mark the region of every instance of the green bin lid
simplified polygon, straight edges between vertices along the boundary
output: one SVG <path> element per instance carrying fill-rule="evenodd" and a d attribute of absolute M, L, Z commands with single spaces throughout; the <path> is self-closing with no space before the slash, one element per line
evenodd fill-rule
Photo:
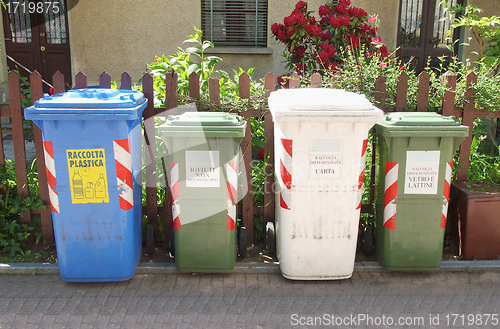
<path fill-rule="evenodd" d="M 165 123 L 159 127 L 159 132 L 165 136 L 178 137 L 182 136 L 193 137 L 197 137 L 202 135 L 208 137 L 241 137 L 245 136 L 246 122 L 241 116 L 235 114 L 223 112 L 187 112 L 180 115 L 170 115 Z"/>
<path fill-rule="evenodd" d="M 468 133 L 468 127 L 460 124 L 460 122 L 453 117 L 446 117 L 434 112 L 394 112 L 386 114 L 384 121 L 376 124 L 376 128 L 378 132 L 385 136 L 392 137 L 466 137 Z"/>

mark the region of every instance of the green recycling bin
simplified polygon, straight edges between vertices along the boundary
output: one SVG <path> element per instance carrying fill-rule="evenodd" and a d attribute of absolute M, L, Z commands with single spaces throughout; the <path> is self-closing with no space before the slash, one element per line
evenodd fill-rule
<path fill-rule="evenodd" d="M 179 272 L 229 272 L 233 270 L 236 259 L 237 236 L 236 229 L 236 206 L 238 199 L 239 182 L 238 178 L 240 159 L 240 143 L 245 134 L 246 122 L 241 116 L 223 112 L 187 112 L 181 115 L 171 115 L 159 129 L 159 133 L 164 141 L 170 156 L 170 177 L 169 182 L 172 194 L 173 233 L 175 260 Z"/>
<path fill-rule="evenodd" d="M 375 124 L 376 133 L 377 153 L 375 225 L 376 256 L 384 268 L 392 270 L 434 270 L 439 268 L 441 264 L 445 228 L 453 163 L 453 156 L 457 148 L 468 134 L 468 127 L 462 125 L 452 117 L 445 117 L 433 112 L 418 112 L 408 113 L 395 112 L 386 115 L 385 122 Z"/>

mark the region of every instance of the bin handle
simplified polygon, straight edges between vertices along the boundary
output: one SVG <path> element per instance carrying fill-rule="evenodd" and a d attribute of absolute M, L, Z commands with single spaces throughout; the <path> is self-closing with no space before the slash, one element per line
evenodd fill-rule
<path fill-rule="evenodd" d="M 133 103 L 136 99 L 134 98 L 134 94 L 130 93 L 132 94 L 128 94 L 122 95 L 120 96 L 120 100 L 127 100 L 127 98 L 131 100 Z"/>

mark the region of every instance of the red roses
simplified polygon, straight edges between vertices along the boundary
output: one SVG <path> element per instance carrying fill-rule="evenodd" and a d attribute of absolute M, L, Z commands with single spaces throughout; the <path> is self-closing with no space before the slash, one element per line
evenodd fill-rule
<path fill-rule="evenodd" d="M 281 43 L 285 44 L 287 49 L 284 54 L 287 61 L 287 68 L 291 70 L 312 72 L 318 70 L 337 70 L 337 66 L 341 64 L 341 55 L 344 50 L 356 49 L 363 45 L 366 49 L 366 53 L 373 55 L 378 54 L 384 57 L 388 56 L 387 49 L 376 36 L 376 28 L 370 24 L 376 21 L 376 17 L 369 18 L 367 12 L 361 8 L 351 7 L 351 0 L 339 0 L 338 4 L 328 3 L 319 7 L 319 23 L 307 8 L 307 2 L 299 1 L 290 15 L 284 18 L 283 23 L 274 23 L 271 27 L 272 36 Z"/>

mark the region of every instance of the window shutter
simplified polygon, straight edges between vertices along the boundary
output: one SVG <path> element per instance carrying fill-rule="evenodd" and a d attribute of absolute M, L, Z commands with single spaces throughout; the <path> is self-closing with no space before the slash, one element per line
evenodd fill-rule
<path fill-rule="evenodd" d="M 212 41 L 215 46 L 263 47 L 267 47 L 267 34 L 268 0 L 201 0 L 201 14 L 203 35 L 205 40 Z"/>

